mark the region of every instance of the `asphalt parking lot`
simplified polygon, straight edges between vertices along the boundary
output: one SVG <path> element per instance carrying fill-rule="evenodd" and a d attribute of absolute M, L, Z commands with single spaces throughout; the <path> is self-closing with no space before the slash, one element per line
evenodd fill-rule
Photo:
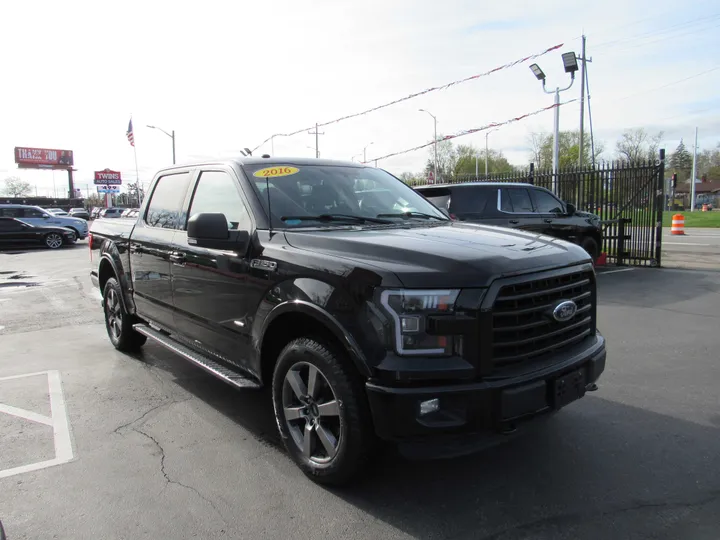
<path fill-rule="evenodd" d="M 522 436 L 470 456 L 444 461 L 410 461 L 389 453 L 360 484 L 341 490 L 329 490 L 310 483 L 280 448 L 267 393 L 237 391 L 150 343 L 137 358 L 115 352 L 106 336 L 97 294 L 90 288 L 88 251 L 84 243 L 58 251 L 0 252 L 0 490 L 0 516 L 10 539 L 350 538 L 493 539 L 625 538 L 716 539 L 720 536 L 720 337 L 720 272 L 666 269 L 608 270 L 599 275 L 599 327 L 608 340 L 608 365 L 599 389 Z"/>
<path fill-rule="evenodd" d="M 706 228 L 687 228 L 684 235 L 671 235 L 668 228 L 663 228 L 662 249 L 663 265 L 681 268 L 692 268 L 715 269 L 720 270 L 720 229 Z"/>

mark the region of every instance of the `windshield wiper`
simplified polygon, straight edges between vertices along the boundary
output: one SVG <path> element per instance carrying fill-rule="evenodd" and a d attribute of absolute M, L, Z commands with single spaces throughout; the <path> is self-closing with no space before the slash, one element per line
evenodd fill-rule
<path fill-rule="evenodd" d="M 433 215 L 425 213 L 413 211 L 407 211 L 409 212 L 397 213 L 378 214 L 377 218 L 383 218 L 398 217 L 408 219 L 413 217 L 427 219 L 435 219 L 445 221 L 446 219 Z"/>
<path fill-rule="evenodd" d="M 350 221 L 362 223 L 368 222 L 372 223 L 391 224 L 392 221 L 385 219 L 345 214 L 319 214 L 321 215 L 309 216 L 282 216 L 280 219 L 285 222 L 294 220 L 303 221 L 322 221 L 326 222 L 335 221 Z"/>

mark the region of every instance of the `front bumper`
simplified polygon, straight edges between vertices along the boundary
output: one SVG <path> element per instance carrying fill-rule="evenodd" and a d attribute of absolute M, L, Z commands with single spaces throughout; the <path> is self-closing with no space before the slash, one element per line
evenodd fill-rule
<path fill-rule="evenodd" d="M 446 434 L 470 434 L 490 431 L 506 432 L 514 429 L 517 423 L 565 405 L 568 400 L 556 397 L 559 385 L 569 384 L 570 378 L 581 389 L 569 399 L 583 397 L 586 388 L 597 381 L 605 368 L 606 354 L 604 338 L 599 334 L 553 360 L 550 364 L 545 362 L 536 367 L 520 368 L 503 376 L 491 376 L 477 382 L 427 387 L 394 387 L 368 382 L 366 388 L 377 435 L 382 439 L 395 441 L 419 439 Z"/>

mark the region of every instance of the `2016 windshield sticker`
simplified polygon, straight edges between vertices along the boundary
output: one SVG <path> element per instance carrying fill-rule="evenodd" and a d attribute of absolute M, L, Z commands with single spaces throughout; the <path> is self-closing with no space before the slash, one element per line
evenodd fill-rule
<path fill-rule="evenodd" d="M 253 173 L 253 176 L 263 178 L 271 178 L 287 176 L 295 174 L 299 172 L 299 168 L 288 166 L 277 166 L 275 167 L 263 168 Z"/>

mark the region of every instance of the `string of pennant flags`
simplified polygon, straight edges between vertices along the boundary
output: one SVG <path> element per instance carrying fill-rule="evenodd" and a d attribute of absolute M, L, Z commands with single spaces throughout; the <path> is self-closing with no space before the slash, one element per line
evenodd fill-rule
<path fill-rule="evenodd" d="M 447 89 L 457 85 L 487 76 L 502 70 L 508 69 L 517 65 L 540 57 L 546 54 L 561 48 L 565 43 L 560 43 L 542 51 L 513 61 L 484 72 L 420 91 L 362 111 L 346 115 L 332 120 L 317 124 L 288 133 L 281 133 L 275 134 L 267 138 L 251 151 L 254 152 L 275 137 L 287 137 L 292 136 L 317 128 L 326 126 L 374 112 L 423 95 L 438 91 Z"/>
<path fill-rule="evenodd" d="M 437 142 L 445 141 L 494 128 L 507 125 L 561 106 L 578 101 L 578 98 L 555 104 L 500 122 L 495 122 L 476 128 L 461 131 L 454 134 L 444 136 L 437 139 Z M 365 164 L 382 160 L 392 157 L 416 151 L 432 145 L 436 142 L 431 140 L 430 142 L 407 149 L 395 152 L 376 158 L 371 158 L 361 163 Z"/>

